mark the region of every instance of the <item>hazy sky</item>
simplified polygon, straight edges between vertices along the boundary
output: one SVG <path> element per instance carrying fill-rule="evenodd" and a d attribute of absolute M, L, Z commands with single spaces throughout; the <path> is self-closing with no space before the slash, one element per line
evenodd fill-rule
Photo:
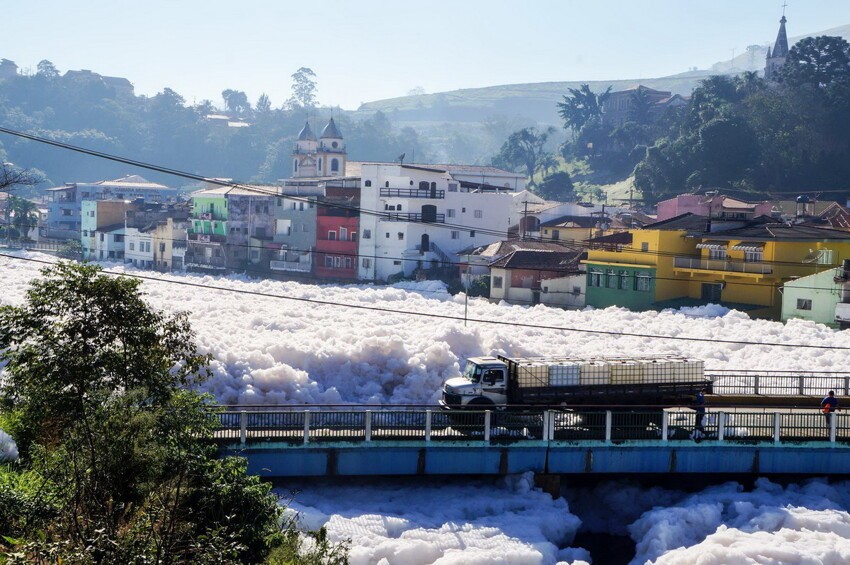
<path fill-rule="evenodd" d="M 82 68 L 130 79 L 139 94 L 151 95 L 169 86 L 191 102 L 206 98 L 221 106 L 221 91 L 228 88 L 246 91 L 252 103 L 265 91 L 277 108 L 290 94 L 291 74 L 303 65 L 317 72 L 320 103 L 354 109 L 362 102 L 403 95 L 419 85 L 429 92 L 512 83 L 575 80 L 646 78 L 678 73 L 694 66 L 702 68 L 741 52 L 747 45 L 772 43 L 776 35 L 783 0 L 427 0 L 222 1 L 214 0 L 2 0 L 3 33 L 0 57 L 14 60 L 20 67 L 34 70 L 41 59 L 49 59 L 62 71 Z M 850 23 L 850 0 L 791 0 L 786 11 L 790 37 Z"/>

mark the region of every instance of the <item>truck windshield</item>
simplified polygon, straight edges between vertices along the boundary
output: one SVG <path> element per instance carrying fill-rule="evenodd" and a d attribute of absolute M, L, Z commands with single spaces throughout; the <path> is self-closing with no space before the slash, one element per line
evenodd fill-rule
<path fill-rule="evenodd" d="M 474 363 L 468 362 L 465 368 L 463 373 L 463 377 L 471 381 L 476 383 L 480 381 L 481 373 L 481 369 Z"/>

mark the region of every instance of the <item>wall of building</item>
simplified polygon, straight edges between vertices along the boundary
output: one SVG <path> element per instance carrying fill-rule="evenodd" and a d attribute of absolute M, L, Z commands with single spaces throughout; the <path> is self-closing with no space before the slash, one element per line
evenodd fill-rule
<path fill-rule="evenodd" d="M 837 303 L 841 301 L 842 286 L 835 282 L 834 278 L 840 274 L 841 270 L 836 268 L 831 268 L 816 274 L 800 278 L 785 284 L 782 299 L 781 320 L 786 321 L 792 318 L 801 318 L 834 327 L 839 326 L 835 321 L 835 308 Z M 800 308 L 800 301 L 810 301 L 810 309 Z"/>

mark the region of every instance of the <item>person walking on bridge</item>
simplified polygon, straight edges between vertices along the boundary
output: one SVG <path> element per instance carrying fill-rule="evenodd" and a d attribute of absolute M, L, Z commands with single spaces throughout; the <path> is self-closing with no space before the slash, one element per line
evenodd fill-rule
<path fill-rule="evenodd" d="M 830 390 L 827 396 L 822 399 L 821 404 L 822 410 L 825 416 L 827 426 L 831 426 L 831 421 L 832 415 L 838 407 L 838 401 L 833 390 Z"/>
<path fill-rule="evenodd" d="M 706 410 L 705 403 L 706 403 L 705 394 L 706 390 L 704 389 L 698 392 L 695 396 L 694 404 L 695 416 L 695 426 L 693 434 L 694 438 L 702 438 L 705 433 L 704 426 L 703 428 Z"/>

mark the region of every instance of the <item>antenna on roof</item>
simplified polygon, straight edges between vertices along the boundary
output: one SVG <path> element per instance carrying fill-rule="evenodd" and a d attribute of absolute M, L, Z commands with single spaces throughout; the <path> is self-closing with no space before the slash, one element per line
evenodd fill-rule
<path fill-rule="evenodd" d="M 398 156 L 399 163 L 402 164 L 403 164 L 404 159 L 406 155 L 406 153 L 402 153 L 402 154 Z"/>

